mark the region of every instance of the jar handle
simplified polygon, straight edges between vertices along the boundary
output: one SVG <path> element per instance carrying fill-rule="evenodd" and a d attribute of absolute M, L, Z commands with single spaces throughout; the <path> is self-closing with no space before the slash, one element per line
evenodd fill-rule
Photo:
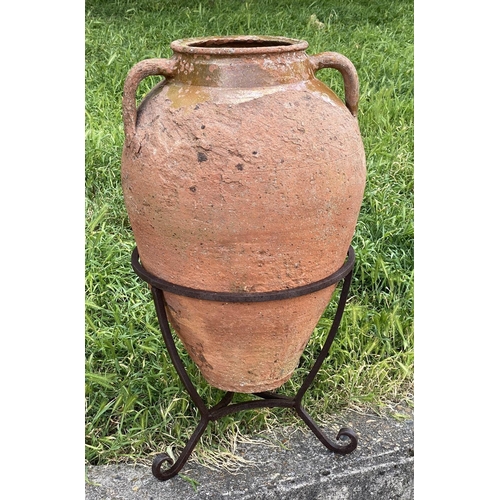
<path fill-rule="evenodd" d="M 122 103 L 122 109 L 125 137 L 127 142 L 131 141 L 135 134 L 136 130 L 137 113 L 136 98 L 137 89 L 141 81 L 148 76 L 162 75 L 166 78 L 171 78 L 174 73 L 174 66 L 176 61 L 173 59 L 153 58 L 144 60 L 134 65 L 130 70 L 125 80 Z"/>
<path fill-rule="evenodd" d="M 310 61 L 311 61 L 314 73 L 324 68 L 330 68 L 337 69 L 341 74 L 343 78 L 345 91 L 345 100 L 346 106 L 354 117 L 357 116 L 359 96 L 359 83 L 356 69 L 351 61 L 346 57 L 339 53 L 331 52 L 324 52 L 309 57 Z"/>

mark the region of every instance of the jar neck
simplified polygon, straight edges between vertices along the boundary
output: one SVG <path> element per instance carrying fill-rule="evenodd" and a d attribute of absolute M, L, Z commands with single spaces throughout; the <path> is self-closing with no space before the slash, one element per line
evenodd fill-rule
<path fill-rule="evenodd" d="M 177 62 L 174 81 L 185 84 L 201 86 L 241 88 L 261 87 L 287 84 L 307 80 L 313 76 L 313 70 L 305 50 L 308 46 L 307 42 L 283 37 L 236 36 L 232 37 L 212 37 L 178 40 L 170 44 Z"/>

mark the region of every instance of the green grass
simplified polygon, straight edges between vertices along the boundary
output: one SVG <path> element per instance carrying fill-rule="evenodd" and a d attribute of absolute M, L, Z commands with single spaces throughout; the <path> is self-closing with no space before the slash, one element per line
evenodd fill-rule
<path fill-rule="evenodd" d="M 384 411 L 403 401 L 411 403 L 413 390 L 413 7 L 412 1 L 326 0 L 300 2 L 292 0 L 163 1 L 157 0 L 132 1 L 86 0 L 86 459 L 89 464 L 150 460 L 153 454 L 183 445 L 197 423 L 197 414 L 170 362 L 162 340 L 148 287 L 135 275 L 130 264 L 130 254 L 135 245 L 122 198 L 120 182 L 120 162 L 123 139 L 121 100 L 124 78 L 133 64 L 150 57 L 171 57 L 170 42 L 183 37 L 234 34 L 268 34 L 306 39 L 309 43 L 308 54 L 334 50 L 347 56 L 357 68 L 360 82 L 359 120 L 367 157 L 367 185 L 353 245 L 356 251 L 355 273 L 345 314 L 331 353 L 303 401 L 312 416 L 320 421 L 347 407 Z M 233 444 L 282 425 L 303 425 L 292 413 L 276 409 L 255 411 L 228 417 L 212 425 L 196 449 L 196 457 L 207 464 L 238 464 Z M 336 294 L 305 350 L 303 363 L 282 390 L 293 394 L 324 341 L 335 308 Z M 216 403 L 222 392 L 207 385 L 192 362 L 183 354 L 187 368 L 208 405 Z M 342 79 L 335 70 L 323 70 L 316 75 L 343 97 Z M 139 97 L 156 83 L 153 77 L 140 84 Z"/>

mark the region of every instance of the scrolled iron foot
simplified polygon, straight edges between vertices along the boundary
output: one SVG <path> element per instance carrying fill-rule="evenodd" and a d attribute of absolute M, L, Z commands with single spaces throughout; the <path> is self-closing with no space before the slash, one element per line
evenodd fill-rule
<path fill-rule="evenodd" d="M 339 449 L 339 447 L 332 451 L 339 454 L 349 454 L 357 448 L 358 440 L 357 436 L 352 429 L 345 427 L 340 429 L 335 440 L 339 441 L 342 437 L 346 437 L 350 440 L 345 444 L 341 445 Z"/>
<path fill-rule="evenodd" d="M 296 408 L 297 413 L 322 443 L 326 447 L 331 451 L 338 454 L 349 454 L 357 448 L 358 440 L 357 436 L 352 429 L 345 427 L 340 429 L 336 438 L 337 442 L 332 440 L 320 429 L 316 423 L 304 409 L 301 405 Z M 350 441 L 344 444 L 339 444 L 338 442 L 342 437 L 347 437 Z"/>
<path fill-rule="evenodd" d="M 336 441 L 334 441 L 330 438 L 318 428 L 312 429 L 321 442 L 331 451 L 337 454 L 345 455 L 351 453 L 357 448 L 358 440 L 357 436 L 352 429 L 348 428 L 341 428 L 338 433 L 336 437 Z M 348 442 L 340 438 L 347 437 Z"/>
<path fill-rule="evenodd" d="M 161 481 L 165 481 L 177 475 L 178 471 L 177 470 L 173 471 L 174 465 L 172 460 L 166 453 L 161 453 L 154 458 L 152 465 L 152 473 L 157 479 Z M 171 466 L 168 470 L 162 470 L 162 464 L 167 461 Z"/>
<path fill-rule="evenodd" d="M 162 470 L 161 466 L 166 461 L 172 464 L 172 460 L 167 454 L 163 453 L 156 456 L 152 465 L 152 474 L 158 479 L 162 481 L 168 480 L 178 474 L 190 456 L 193 450 L 201 437 L 209 422 L 208 415 L 204 414 L 200 422 L 186 445 L 180 454 L 176 462 L 167 470 Z"/>

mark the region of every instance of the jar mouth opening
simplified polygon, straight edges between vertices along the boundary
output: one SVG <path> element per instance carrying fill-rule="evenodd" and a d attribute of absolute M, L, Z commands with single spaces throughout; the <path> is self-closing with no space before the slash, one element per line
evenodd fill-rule
<path fill-rule="evenodd" d="M 202 37 L 183 39 L 177 40 L 171 43 L 171 47 L 174 52 L 213 55 L 256 54 L 281 53 L 285 52 L 300 51 L 307 49 L 308 45 L 307 41 L 277 36 L 243 36 Z"/>

